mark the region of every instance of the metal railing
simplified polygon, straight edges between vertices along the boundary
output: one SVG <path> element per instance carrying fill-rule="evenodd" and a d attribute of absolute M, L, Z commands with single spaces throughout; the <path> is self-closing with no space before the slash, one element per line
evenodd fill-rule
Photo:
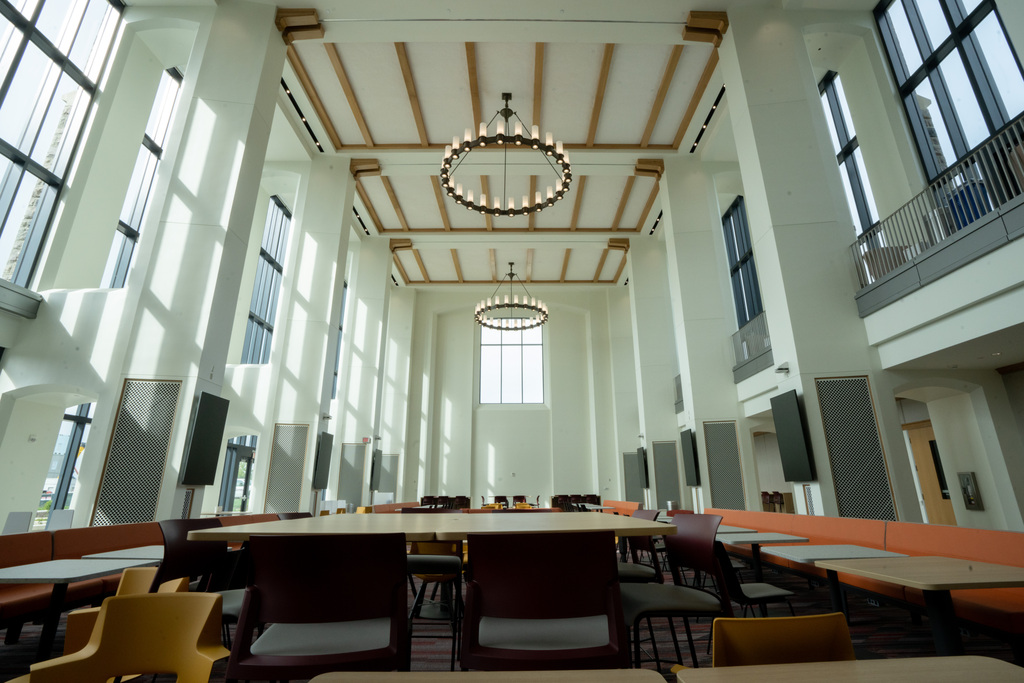
<path fill-rule="evenodd" d="M 767 325 L 767 315 L 763 312 L 750 320 L 732 336 L 735 361 L 735 368 L 740 366 L 771 349 L 771 343 Z"/>
<path fill-rule="evenodd" d="M 937 246 L 977 220 L 1000 207 L 1024 192 L 1024 116 L 1021 116 L 947 170 L 921 193 L 858 238 L 850 249 L 862 288 L 885 277 L 922 253 Z"/>

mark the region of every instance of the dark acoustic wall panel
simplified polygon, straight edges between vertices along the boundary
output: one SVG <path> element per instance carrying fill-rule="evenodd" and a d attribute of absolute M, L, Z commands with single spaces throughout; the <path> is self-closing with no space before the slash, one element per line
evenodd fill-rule
<path fill-rule="evenodd" d="M 896 521 L 894 502 L 872 402 L 867 377 L 816 379 L 816 385 L 838 507 L 839 516 Z"/>
<path fill-rule="evenodd" d="M 635 451 L 623 453 L 624 492 L 626 501 L 644 502 L 644 487 L 645 481 L 642 461 L 640 455 Z"/>
<path fill-rule="evenodd" d="M 667 442 L 654 442 L 652 446 L 656 484 L 656 493 L 655 498 L 658 509 L 669 509 L 669 501 L 679 504 L 681 500 L 681 491 L 679 483 L 679 475 L 677 451 L 675 441 Z"/>
<path fill-rule="evenodd" d="M 156 514 L 180 389 L 180 381 L 137 380 L 127 379 L 124 384 L 91 525 L 96 526 L 155 521 Z"/>
<path fill-rule="evenodd" d="M 268 478 L 265 511 L 269 513 L 279 513 L 299 510 L 309 426 L 305 424 L 275 424 Z"/>
<path fill-rule="evenodd" d="M 363 477 L 366 445 L 361 443 L 344 443 L 341 447 L 341 458 L 338 491 L 338 499 L 347 501 L 345 504 L 362 505 Z"/>
<path fill-rule="evenodd" d="M 735 421 L 724 421 L 720 422 L 704 422 L 705 447 L 711 497 L 711 507 L 741 510 L 745 509 L 745 500 L 737 434 Z"/>

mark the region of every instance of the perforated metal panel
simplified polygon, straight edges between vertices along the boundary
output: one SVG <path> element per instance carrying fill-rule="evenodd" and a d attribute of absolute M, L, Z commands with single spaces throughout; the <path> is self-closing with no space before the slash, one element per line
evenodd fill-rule
<path fill-rule="evenodd" d="M 745 500 L 735 420 L 734 421 L 704 422 L 705 448 L 707 458 L 712 507 L 739 510 L 745 509 Z"/>
<path fill-rule="evenodd" d="M 275 424 L 269 468 L 265 512 L 272 513 L 294 511 L 299 509 L 309 425 L 301 424 Z"/>
<path fill-rule="evenodd" d="M 96 526 L 154 521 L 155 517 L 180 388 L 180 381 L 136 380 L 127 379 L 125 383 L 111 439 L 92 523 Z"/>
<path fill-rule="evenodd" d="M 668 508 L 670 501 L 679 504 L 681 500 L 681 490 L 679 484 L 678 455 L 675 442 L 655 442 L 652 444 L 653 450 L 653 459 L 655 472 L 656 494 L 655 499 L 659 508 Z"/>
<path fill-rule="evenodd" d="M 816 379 L 816 385 L 840 517 L 896 520 L 893 498 L 871 398 L 867 377 Z"/>
<path fill-rule="evenodd" d="M 195 490 L 190 488 L 185 490 L 183 500 L 182 509 L 179 516 L 183 519 L 188 519 L 191 515 L 192 504 Z"/>

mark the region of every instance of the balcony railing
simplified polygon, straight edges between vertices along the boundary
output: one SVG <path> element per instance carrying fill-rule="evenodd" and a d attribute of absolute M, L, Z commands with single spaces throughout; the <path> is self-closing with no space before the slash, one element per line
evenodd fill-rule
<path fill-rule="evenodd" d="M 771 344 L 767 324 L 766 314 L 763 312 L 749 321 L 732 336 L 735 361 L 735 369 L 771 350 Z"/>
<path fill-rule="evenodd" d="M 1024 193 L 1024 116 L 1018 118 L 945 172 L 922 192 L 887 218 L 860 236 L 851 247 L 851 253 L 862 288 L 883 278 L 924 252 L 936 247 L 982 217 Z"/>

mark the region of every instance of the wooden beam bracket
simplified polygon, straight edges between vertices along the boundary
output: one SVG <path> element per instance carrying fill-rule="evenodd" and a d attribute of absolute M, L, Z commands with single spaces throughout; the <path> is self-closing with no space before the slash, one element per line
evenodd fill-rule
<path fill-rule="evenodd" d="M 634 176 L 653 177 L 656 182 L 659 181 L 664 172 L 664 160 L 660 159 L 638 159 L 635 166 L 634 171 Z"/>
<path fill-rule="evenodd" d="M 368 158 L 353 158 L 350 162 L 350 172 L 357 181 L 364 176 L 379 176 L 383 174 L 378 159 Z"/>
<path fill-rule="evenodd" d="M 325 30 L 319 19 L 315 8 L 295 8 L 293 9 L 279 9 L 276 16 L 275 25 L 281 31 L 284 42 L 289 45 L 296 40 L 323 39 L 325 35 Z"/>
<path fill-rule="evenodd" d="M 726 12 L 702 11 L 690 11 L 687 16 L 686 25 L 683 30 L 682 36 L 684 41 L 712 43 L 716 48 L 720 45 L 729 25 L 728 18 Z"/>
<path fill-rule="evenodd" d="M 389 245 L 390 251 L 394 253 L 399 250 L 409 249 L 413 249 L 413 244 L 411 239 L 389 239 Z"/>

